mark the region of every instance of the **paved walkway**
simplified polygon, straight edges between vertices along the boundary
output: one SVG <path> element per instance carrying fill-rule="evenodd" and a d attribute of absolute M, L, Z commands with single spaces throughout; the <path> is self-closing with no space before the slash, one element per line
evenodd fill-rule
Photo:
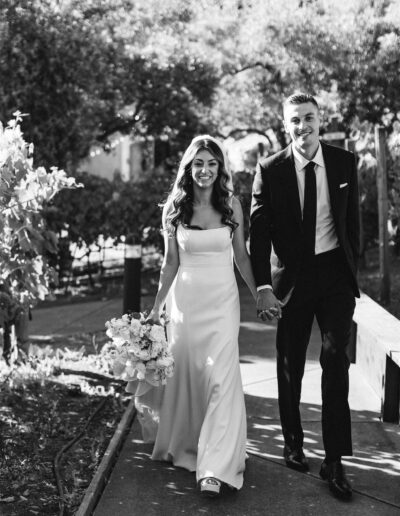
<path fill-rule="evenodd" d="M 325 483 L 317 476 L 323 455 L 320 424 L 321 406 L 320 392 L 319 337 L 317 327 L 313 332 L 303 384 L 302 411 L 305 433 L 305 449 L 310 461 L 310 473 L 304 474 L 287 469 L 282 458 L 282 441 L 277 403 L 277 387 L 275 365 L 275 324 L 263 324 L 255 317 L 252 299 L 245 288 L 241 287 L 242 319 L 240 337 L 241 366 L 248 416 L 248 459 L 243 489 L 237 493 L 227 493 L 216 500 L 202 499 L 196 487 L 194 474 L 168 464 L 149 460 L 152 446 L 142 443 L 138 422 L 134 422 L 96 509 L 95 516 L 202 515 L 221 516 L 296 515 L 337 515 L 344 512 L 348 515 L 400 515 L 400 427 L 379 421 L 380 402 L 354 364 L 350 369 L 350 403 L 352 410 L 354 456 L 345 460 L 347 473 L 354 487 L 353 501 L 347 504 L 332 497 Z M 30 325 L 30 335 L 70 334 L 77 332 L 91 332 L 103 329 L 105 320 L 121 314 L 122 300 L 104 301 L 35 310 Z M 147 307 L 149 300 L 144 298 L 143 308 Z"/>

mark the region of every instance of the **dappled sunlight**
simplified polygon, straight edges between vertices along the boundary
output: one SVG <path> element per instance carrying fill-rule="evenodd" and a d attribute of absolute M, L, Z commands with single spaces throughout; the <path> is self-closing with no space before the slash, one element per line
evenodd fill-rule
<path fill-rule="evenodd" d="M 359 422 L 381 422 L 381 418 L 380 415 L 373 412 L 367 411 L 363 411 L 365 412 L 355 410 L 351 410 L 352 421 L 355 422 L 356 419 Z"/>
<path fill-rule="evenodd" d="M 252 331 L 263 332 L 272 331 L 276 331 L 276 325 L 274 325 L 252 321 L 242 321 L 240 324 L 240 328 L 243 329 Z"/>
<path fill-rule="evenodd" d="M 166 482 L 165 487 L 168 491 L 169 489 L 169 494 L 180 495 L 180 496 L 185 495 L 189 495 L 193 496 L 194 493 L 196 489 L 196 485 L 183 485 L 179 485 L 179 483 L 175 481 L 171 481 L 167 483 Z"/>
<path fill-rule="evenodd" d="M 246 395 L 248 437 L 245 482 L 243 488 L 239 493 L 224 492 L 220 499 L 211 501 L 202 497 L 199 492 L 196 482 L 195 474 L 166 462 L 150 460 L 152 445 L 140 440 L 138 422 L 135 423 L 136 430 L 129 441 L 130 452 L 127 454 L 132 461 L 125 462 L 124 471 L 125 479 L 135 474 L 141 477 L 140 485 L 146 485 L 149 492 L 150 500 L 164 498 L 164 508 L 169 504 L 180 504 L 182 514 L 207 514 L 214 515 L 235 513 L 233 509 L 234 505 L 244 503 L 264 486 L 263 474 L 277 482 L 277 489 L 286 489 L 287 483 L 295 482 L 299 489 L 309 493 L 309 482 L 318 482 L 324 495 L 330 499 L 329 491 L 319 477 L 320 465 L 325 455 L 322 442 L 321 429 L 321 406 L 311 403 L 302 403 L 304 435 L 304 449 L 310 464 L 310 473 L 306 475 L 288 469 L 283 458 L 283 441 L 276 397 Z M 358 500 L 379 499 L 382 503 L 395 504 L 399 502 L 398 485 L 400 473 L 400 463 L 398 427 L 371 421 L 372 412 L 360 411 L 359 418 L 364 418 L 353 426 L 354 457 L 346 457 L 343 461 L 348 476 L 352 483 Z"/>
<path fill-rule="evenodd" d="M 398 426 L 378 421 L 375 412 L 369 411 L 352 411 L 353 456 L 343 458 L 343 463 L 346 467 L 347 474 L 354 484 L 354 488 L 362 495 L 379 498 L 394 504 L 400 503 L 400 494 L 398 488 L 400 469 L 400 430 Z M 280 425 L 278 403 L 276 398 L 259 397 L 246 394 L 246 403 L 248 414 L 247 424 L 248 428 L 247 450 L 250 455 L 254 455 L 266 461 L 286 467 L 283 457 L 284 442 Z M 304 450 L 310 462 L 310 474 L 318 478 L 320 465 L 325 456 L 321 430 L 321 406 L 308 403 L 302 403 L 301 407 L 304 435 Z"/>
<path fill-rule="evenodd" d="M 150 457 L 150 453 L 138 452 L 135 454 L 135 458 L 138 460 L 148 460 Z M 137 440 L 136 442 L 138 442 Z M 143 442 L 142 444 L 144 444 Z"/>
<path fill-rule="evenodd" d="M 383 452 L 378 452 L 369 454 L 365 452 L 357 452 L 351 459 L 343 460 L 343 463 L 355 468 L 370 471 L 372 470 L 389 475 L 399 477 L 400 475 L 400 454 L 396 453 L 390 454 Z"/>
<path fill-rule="evenodd" d="M 393 427 L 386 430 L 387 433 L 392 433 L 400 437 L 400 427 L 397 425 L 393 425 Z"/>
<path fill-rule="evenodd" d="M 320 414 L 321 412 L 321 408 L 319 407 L 307 407 L 307 411 L 308 410 L 311 412 L 315 412 Z"/>

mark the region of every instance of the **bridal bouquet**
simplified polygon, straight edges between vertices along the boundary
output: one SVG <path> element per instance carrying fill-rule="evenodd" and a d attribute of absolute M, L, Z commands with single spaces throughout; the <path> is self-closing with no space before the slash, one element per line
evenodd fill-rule
<path fill-rule="evenodd" d="M 141 313 L 124 314 L 121 318 L 114 318 L 106 322 L 106 334 L 112 340 L 103 348 L 102 352 L 111 365 L 115 376 L 127 381 L 139 380 L 145 380 L 153 385 L 166 384 L 167 378 L 173 376 L 174 364 L 174 359 L 168 348 L 165 332 L 165 319 L 162 326 L 146 320 L 145 314 Z"/>

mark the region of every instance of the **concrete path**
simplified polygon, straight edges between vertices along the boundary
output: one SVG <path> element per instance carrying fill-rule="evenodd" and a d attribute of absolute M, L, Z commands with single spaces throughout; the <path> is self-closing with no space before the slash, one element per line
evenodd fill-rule
<path fill-rule="evenodd" d="M 379 418 L 380 402 L 354 364 L 350 369 L 350 403 L 352 411 L 354 456 L 345 460 L 346 470 L 354 488 L 353 500 L 349 503 L 339 501 L 332 497 L 325 482 L 320 479 L 318 473 L 323 454 L 320 419 L 321 413 L 319 350 L 319 335 L 317 327 L 313 332 L 303 384 L 302 413 L 305 432 L 305 451 L 310 460 L 310 474 L 296 473 L 286 467 L 282 458 L 282 441 L 277 403 L 277 387 L 275 361 L 275 325 L 261 323 L 255 316 L 252 299 L 246 289 L 241 286 L 242 319 L 240 337 L 241 370 L 246 398 L 248 421 L 248 459 L 243 490 L 237 493 L 225 493 L 217 500 L 204 499 L 199 495 L 193 474 L 165 463 L 150 461 L 151 446 L 142 442 L 138 423 L 135 421 L 123 447 L 108 483 L 94 512 L 95 516 L 120 516 L 175 515 L 179 514 L 223 516 L 290 515 L 337 515 L 344 512 L 348 515 L 400 515 L 400 426 L 380 422 Z M 76 332 L 91 332 L 103 329 L 105 320 L 121 314 L 122 300 L 104 301 L 34 310 L 30 333 L 37 336 L 66 335 Z M 144 298 L 143 308 L 148 307 L 150 300 Z"/>

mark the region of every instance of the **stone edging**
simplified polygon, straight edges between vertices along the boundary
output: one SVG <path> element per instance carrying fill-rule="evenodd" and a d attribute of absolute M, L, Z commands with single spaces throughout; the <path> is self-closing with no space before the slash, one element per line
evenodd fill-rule
<path fill-rule="evenodd" d="M 76 516 L 88 516 L 92 515 L 104 489 L 123 444 L 136 415 L 135 401 L 133 396 L 105 452 L 98 468 L 75 515 Z"/>

